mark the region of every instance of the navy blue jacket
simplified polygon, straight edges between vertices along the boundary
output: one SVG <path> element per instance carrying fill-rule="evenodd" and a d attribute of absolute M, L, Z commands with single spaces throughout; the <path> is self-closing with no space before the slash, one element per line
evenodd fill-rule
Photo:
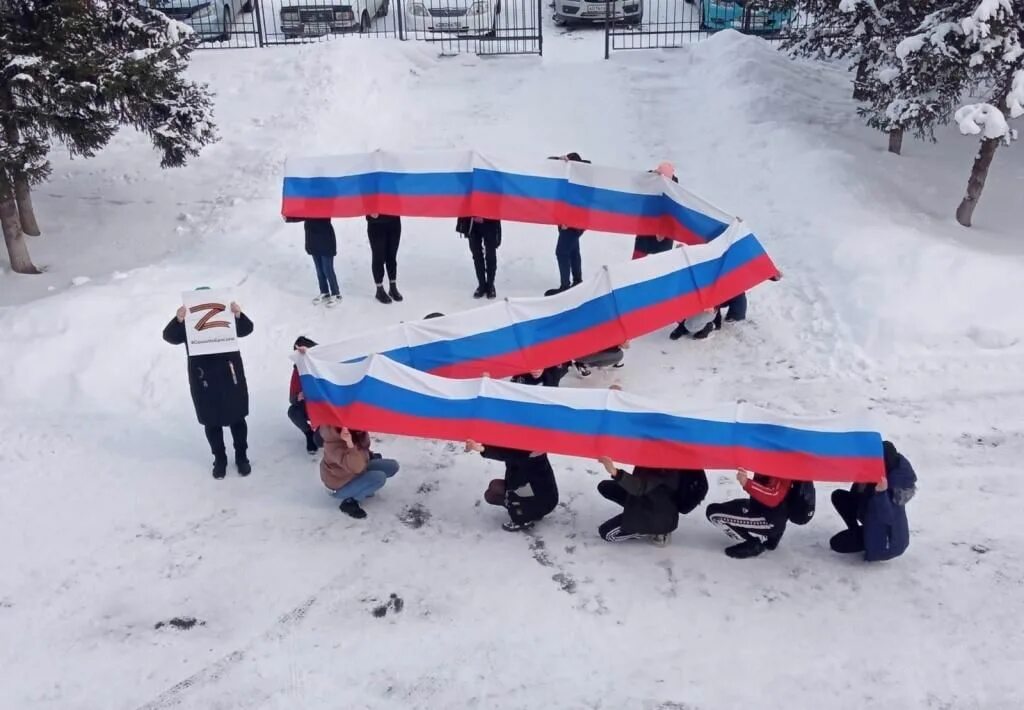
<path fill-rule="evenodd" d="M 915 488 L 917 477 L 909 461 L 887 441 L 885 451 L 887 486 L 886 491 L 875 491 L 873 485 L 866 490 L 861 500 L 858 518 L 862 519 L 866 561 L 882 561 L 895 558 L 903 554 L 909 545 L 909 526 L 905 504 L 901 504 L 900 499 L 906 500 L 909 491 Z"/>
<path fill-rule="evenodd" d="M 337 252 L 336 238 L 334 229 L 330 219 L 323 218 L 305 219 L 304 224 L 306 253 L 315 256 L 335 256 Z"/>

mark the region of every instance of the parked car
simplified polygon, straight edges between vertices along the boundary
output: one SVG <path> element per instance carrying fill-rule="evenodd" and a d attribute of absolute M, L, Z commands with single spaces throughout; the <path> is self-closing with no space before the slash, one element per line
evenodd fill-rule
<path fill-rule="evenodd" d="M 492 34 L 496 31 L 499 16 L 501 12 L 501 0 L 407 0 L 406 25 L 411 32 L 449 33 L 465 36 L 483 36 Z"/>
<path fill-rule="evenodd" d="M 286 40 L 304 36 L 309 37 L 352 31 L 369 32 L 374 19 L 388 16 L 390 9 L 390 0 L 293 0 L 293 4 L 281 6 L 279 28 Z"/>
<path fill-rule="evenodd" d="M 765 35 L 777 33 L 786 28 L 793 20 L 796 14 L 795 6 L 787 9 L 766 9 L 756 0 L 701 0 L 701 28 L 713 31 L 731 28 L 751 34 Z M 745 23 L 744 14 L 748 17 Z"/>
<path fill-rule="evenodd" d="M 252 0 L 140 0 L 141 4 L 160 11 L 172 19 L 180 21 L 190 26 L 202 40 L 209 41 L 228 40 L 231 36 L 234 23 L 243 12 L 251 12 L 253 8 Z"/>
<path fill-rule="evenodd" d="M 554 20 L 556 25 L 562 25 L 582 23 L 601 23 L 607 21 L 609 5 L 611 8 L 611 19 L 616 22 L 630 24 L 641 24 L 643 17 L 643 0 L 554 0 Z"/>

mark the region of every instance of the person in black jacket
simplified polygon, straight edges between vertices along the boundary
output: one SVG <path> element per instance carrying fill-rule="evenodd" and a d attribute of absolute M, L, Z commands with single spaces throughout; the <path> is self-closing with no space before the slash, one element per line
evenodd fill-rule
<path fill-rule="evenodd" d="M 334 259 L 337 253 L 337 245 L 335 232 L 330 219 L 322 218 L 313 218 L 303 220 L 305 235 L 305 250 L 312 258 L 315 266 L 320 295 L 314 299 L 314 303 L 323 303 L 327 305 L 332 305 L 341 300 L 340 291 L 334 266 Z"/>
<path fill-rule="evenodd" d="M 552 511 L 558 505 L 558 490 L 553 471 L 546 454 L 481 444 L 468 439 L 464 445 L 467 452 L 475 451 L 485 458 L 505 462 L 505 478 L 492 480 L 484 494 L 485 501 L 493 505 L 505 507 L 511 519 L 502 525 L 503 529 L 510 532 L 528 530 L 539 520 Z"/>
<path fill-rule="evenodd" d="M 655 254 L 664 252 L 672 249 L 676 245 L 670 237 L 650 235 L 638 235 L 635 239 L 632 259 L 634 260 Z M 653 173 L 658 172 L 667 177 L 671 175 L 672 182 L 679 184 L 678 178 L 674 173 L 674 169 L 670 164 L 664 163 L 657 169 L 649 172 Z"/>
<path fill-rule="evenodd" d="M 493 300 L 496 296 L 495 281 L 497 264 L 496 259 L 497 250 L 501 243 L 501 221 L 475 217 L 462 217 L 457 220 L 456 231 L 468 239 L 479 287 L 474 292 L 474 298 L 486 297 Z"/>
<path fill-rule="evenodd" d="M 704 470 L 663 469 L 636 466 L 631 474 L 617 468 L 609 457 L 602 457 L 597 460 L 606 470 L 613 480 L 598 483 L 598 492 L 605 498 L 623 507 L 623 512 L 609 519 L 600 526 L 598 531 L 603 540 L 614 542 L 647 537 L 660 546 L 667 543 L 671 532 L 677 528 L 679 513 L 689 513 L 702 502 L 708 491 L 708 483 Z"/>
<path fill-rule="evenodd" d="M 540 385 L 548 387 L 558 387 L 561 381 L 568 372 L 572 364 L 570 361 L 559 365 L 552 366 L 541 370 L 534 370 L 527 373 L 516 375 L 511 378 L 512 382 L 517 384 L 532 385 Z"/>
<path fill-rule="evenodd" d="M 371 249 L 371 264 L 372 274 L 376 287 L 376 300 L 384 304 L 389 304 L 395 301 L 400 302 L 404 299 L 397 287 L 397 254 L 400 242 L 402 226 L 400 216 L 373 214 L 366 216 L 368 237 Z M 388 290 L 384 289 L 383 282 L 386 270 L 390 283 Z"/>
<path fill-rule="evenodd" d="M 192 398 L 199 423 L 203 425 L 214 459 L 212 473 L 214 478 L 221 479 L 225 477 L 227 464 L 223 428 L 228 426 L 232 433 L 236 466 L 240 475 L 247 476 L 252 470 L 247 455 L 247 425 L 245 419 L 248 414 L 249 404 L 246 378 L 240 351 L 187 357 L 187 370 Z M 182 305 L 163 331 L 163 340 L 174 345 L 187 344 L 185 325 L 186 308 Z M 240 309 L 237 303 L 231 302 L 230 307 L 236 321 L 236 333 L 239 338 L 251 335 L 254 327 L 252 322 Z"/>
<path fill-rule="evenodd" d="M 559 287 L 547 290 L 544 295 L 551 296 L 565 291 L 582 282 L 582 264 L 580 248 L 580 239 L 585 230 L 565 225 L 559 225 L 555 253 L 560 275 L 560 283 Z M 590 163 L 575 152 L 571 152 L 564 156 L 556 158 L 567 162 L 573 162 Z"/>

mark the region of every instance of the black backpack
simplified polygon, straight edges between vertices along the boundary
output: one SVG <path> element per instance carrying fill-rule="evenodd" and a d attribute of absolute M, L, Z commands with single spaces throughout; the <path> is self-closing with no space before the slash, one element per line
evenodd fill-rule
<path fill-rule="evenodd" d="M 811 521 L 814 515 L 816 506 L 816 496 L 814 484 L 808 481 L 793 481 L 786 498 L 788 520 L 797 525 L 806 525 Z"/>
<path fill-rule="evenodd" d="M 679 485 L 675 493 L 675 503 L 680 514 L 688 514 L 698 507 L 707 495 L 709 488 L 705 470 L 689 470 L 683 469 L 678 471 L 680 475 Z"/>

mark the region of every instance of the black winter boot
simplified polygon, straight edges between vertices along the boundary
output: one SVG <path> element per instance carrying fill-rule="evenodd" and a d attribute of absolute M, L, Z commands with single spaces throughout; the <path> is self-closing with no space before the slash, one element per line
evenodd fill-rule
<path fill-rule="evenodd" d="M 479 285 L 474 292 L 473 297 L 477 299 L 483 298 L 487 293 L 487 287 L 483 285 Z"/>
<path fill-rule="evenodd" d="M 392 299 L 384 289 L 382 285 L 377 285 L 376 292 L 375 296 L 376 300 L 383 304 L 392 304 Z"/>
<path fill-rule="evenodd" d="M 227 462 L 226 458 L 215 458 L 215 460 L 212 469 L 212 474 L 215 479 L 221 479 L 225 478 L 226 474 Z"/>
<path fill-rule="evenodd" d="M 388 294 L 393 301 L 398 302 L 402 302 L 404 299 L 402 295 L 397 288 L 396 281 L 391 281 L 389 290 Z"/>
<path fill-rule="evenodd" d="M 309 454 L 316 454 L 319 448 L 319 447 L 313 432 L 309 430 L 306 434 L 306 449 Z"/>
<path fill-rule="evenodd" d="M 366 512 L 360 507 L 359 502 L 352 498 L 343 500 L 338 509 L 355 519 L 363 519 L 367 517 Z"/>
<path fill-rule="evenodd" d="M 549 289 L 544 292 L 544 296 L 548 297 L 556 295 L 568 290 L 569 286 L 560 286 L 560 287 Z"/>
<path fill-rule="evenodd" d="M 487 287 L 486 296 L 488 299 L 492 299 L 496 298 L 496 291 L 494 285 L 490 285 Z"/>
<path fill-rule="evenodd" d="M 670 332 L 669 338 L 674 341 L 680 338 L 688 332 L 683 322 L 681 322 Z"/>
<path fill-rule="evenodd" d="M 236 467 L 240 476 L 246 477 L 252 472 L 251 464 L 244 453 L 236 454 Z"/>
<path fill-rule="evenodd" d="M 756 540 L 751 540 L 726 548 L 725 554 L 731 558 L 736 559 L 743 559 L 755 557 L 763 553 L 765 549 L 764 545 L 760 542 Z"/>

